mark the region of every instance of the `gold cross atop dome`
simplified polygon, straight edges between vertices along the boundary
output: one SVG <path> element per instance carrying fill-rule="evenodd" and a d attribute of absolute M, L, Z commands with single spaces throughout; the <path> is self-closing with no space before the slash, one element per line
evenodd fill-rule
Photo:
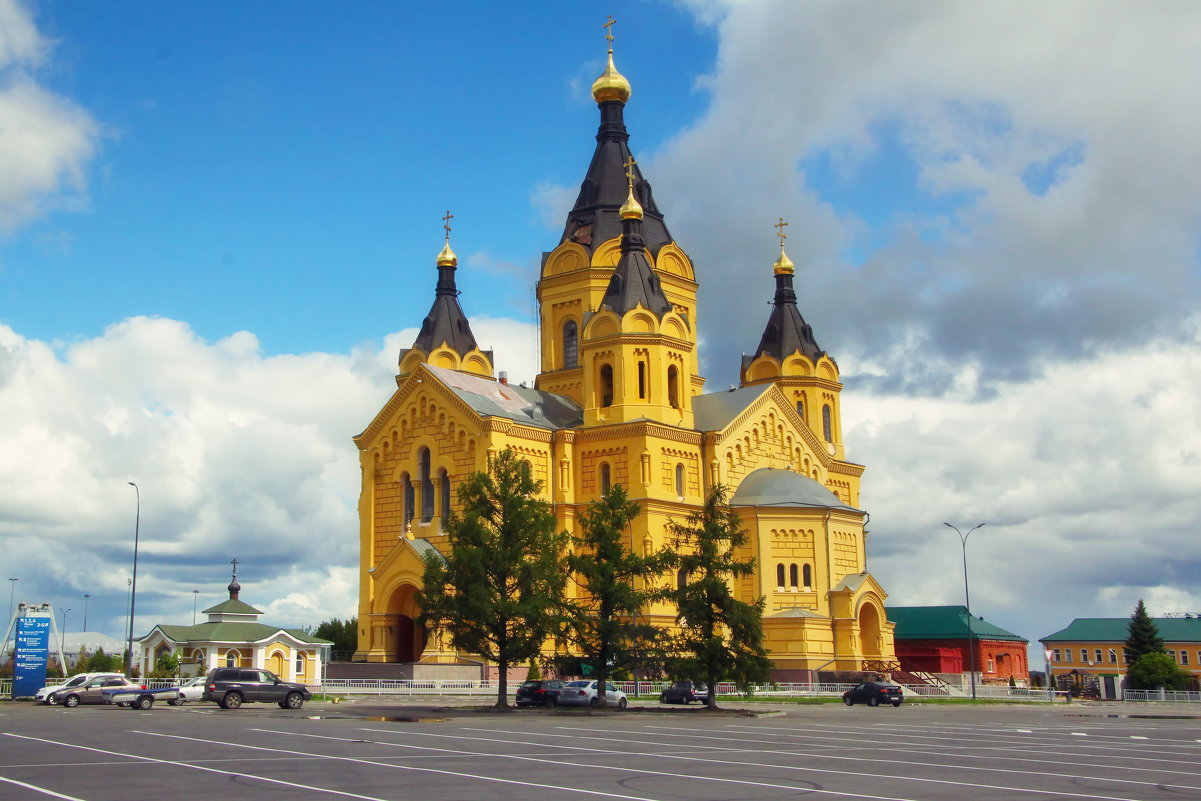
<path fill-rule="evenodd" d="M 637 163 L 635 159 L 634 160 L 631 154 L 623 164 L 628 181 L 628 185 L 632 190 L 633 180 L 633 168 Z"/>
<path fill-rule="evenodd" d="M 457 257 L 451 249 L 449 243 L 449 236 L 452 229 L 450 223 L 454 216 L 449 209 L 442 218 L 445 235 L 445 242 L 444 247 L 438 255 L 436 261 L 437 265 L 441 267 L 446 266 L 453 267 L 457 265 Z"/>
<path fill-rule="evenodd" d="M 777 235 L 780 241 L 780 255 L 773 265 L 773 270 L 775 274 L 793 274 L 795 270 L 795 265 L 786 254 L 784 250 L 784 242 L 787 236 L 784 230 L 789 224 L 779 217 L 777 223 L 772 226 L 777 229 Z"/>
<path fill-rule="evenodd" d="M 610 14 L 602 27 L 607 31 L 605 37 L 608 44 L 608 57 L 606 70 L 592 84 L 592 94 L 597 104 L 614 101 L 622 103 L 627 102 L 631 92 L 630 82 L 618 72 L 614 64 L 612 42 L 614 38 L 612 34 L 612 27 L 615 23 L 615 19 Z"/>

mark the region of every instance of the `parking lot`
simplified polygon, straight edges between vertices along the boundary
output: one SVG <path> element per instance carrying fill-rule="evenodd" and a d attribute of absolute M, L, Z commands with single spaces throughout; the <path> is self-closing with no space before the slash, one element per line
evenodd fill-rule
<path fill-rule="evenodd" d="M 0 705 L 0 799 L 75 799 L 101 801 L 168 796 L 172 799 L 464 799 L 634 799 L 650 801 L 761 799 L 887 799 L 895 801 L 1021 799 L 1201 799 L 1201 720 L 1189 709 L 1139 706 L 943 706 L 915 703 L 896 709 L 833 705 L 784 707 L 763 717 L 651 706 L 622 713 L 533 709 L 505 715 L 460 708 L 367 701 L 353 704 L 311 703 L 296 712 L 258 704 L 227 712 L 208 704 L 137 711 L 101 706 L 69 710 L 21 703 Z"/>

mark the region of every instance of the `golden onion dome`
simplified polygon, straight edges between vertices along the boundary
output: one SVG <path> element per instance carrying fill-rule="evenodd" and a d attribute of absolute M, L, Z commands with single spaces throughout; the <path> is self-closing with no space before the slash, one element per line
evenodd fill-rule
<path fill-rule="evenodd" d="M 438 255 L 436 260 L 437 266 L 448 266 L 453 267 L 457 265 L 457 257 L 450 247 L 448 238 L 444 247 Z"/>
<path fill-rule="evenodd" d="M 608 52 L 608 63 L 606 69 L 594 82 L 592 86 L 592 94 L 597 104 L 608 101 L 616 101 L 624 103 L 628 101 L 631 91 L 631 86 L 629 82 L 615 67 L 613 59 L 613 52 L 610 48 Z"/>
<path fill-rule="evenodd" d="M 619 215 L 622 220 L 631 219 L 643 220 L 644 212 L 642 207 L 634 196 L 633 189 L 631 183 L 627 198 L 619 210 Z"/>
<path fill-rule="evenodd" d="M 795 265 L 781 247 L 780 255 L 773 265 L 773 270 L 775 274 L 793 274 L 795 270 Z"/>

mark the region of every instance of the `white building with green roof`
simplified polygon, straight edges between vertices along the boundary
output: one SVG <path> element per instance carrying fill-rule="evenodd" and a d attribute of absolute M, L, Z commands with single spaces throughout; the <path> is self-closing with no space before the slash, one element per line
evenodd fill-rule
<path fill-rule="evenodd" d="M 268 669 L 284 680 L 314 685 L 321 683 L 332 642 L 310 635 L 299 629 L 286 629 L 258 622 L 264 613 L 239 599 L 240 588 L 235 573 L 229 588 L 230 598 L 203 611 L 208 617 L 206 622 L 190 625 L 157 624 L 147 635 L 135 641 L 143 646 L 139 675 L 145 675 L 153 669 L 160 654 L 179 651 L 185 663 L 197 665 L 200 674 L 221 666 Z"/>

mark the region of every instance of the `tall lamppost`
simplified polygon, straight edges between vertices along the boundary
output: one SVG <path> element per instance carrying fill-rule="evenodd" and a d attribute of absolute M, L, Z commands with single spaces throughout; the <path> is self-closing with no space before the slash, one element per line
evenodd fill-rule
<path fill-rule="evenodd" d="M 128 677 L 131 673 L 133 654 L 132 649 L 136 595 L 136 577 L 140 523 L 140 490 L 137 484 L 131 481 L 127 483 L 135 489 L 137 501 L 135 524 L 135 540 L 132 576 L 130 580 L 130 602 L 129 623 L 126 658 L 125 663 L 125 672 Z"/>
<path fill-rule="evenodd" d="M 1046 665 L 1046 682 L 1048 694 L 1048 702 L 1054 703 L 1054 687 L 1051 666 L 1051 661 L 1053 654 L 1053 649 L 1045 649 L 1044 654 Z"/>
<path fill-rule="evenodd" d="M 82 630 L 85 634 L 87 631 L 87 621 L 88 605 L 90 597 L 90 594 L 85 593 L 84 597 L 85 603 L 83 615 L 83 626 Z"/>
<path fill-rule="evenodd" d="M 193 619 L 193 625 L 196 625 L 197 605 L 199 590 L 194 588 L 193 592 L 194 596 Z"/>
<path fill-rule="evenodd" d="M 963 557 L 965 596 L 965 604 L 967 611 L 967 636 L 970 666 L 971 691 L 973 700 L 977 698 L 976 681 L 976 664 L 972 630 L 972 614 L 970 606 L 970 599 L 968 579 L 968 571 L 966 555 L 966 543 L 972 532 L 987 524 L 983 522 L 976 525 L 965 534 L 952 524 L 944 522 L 945 525 L 953 529 L 960 536 Z"/>

